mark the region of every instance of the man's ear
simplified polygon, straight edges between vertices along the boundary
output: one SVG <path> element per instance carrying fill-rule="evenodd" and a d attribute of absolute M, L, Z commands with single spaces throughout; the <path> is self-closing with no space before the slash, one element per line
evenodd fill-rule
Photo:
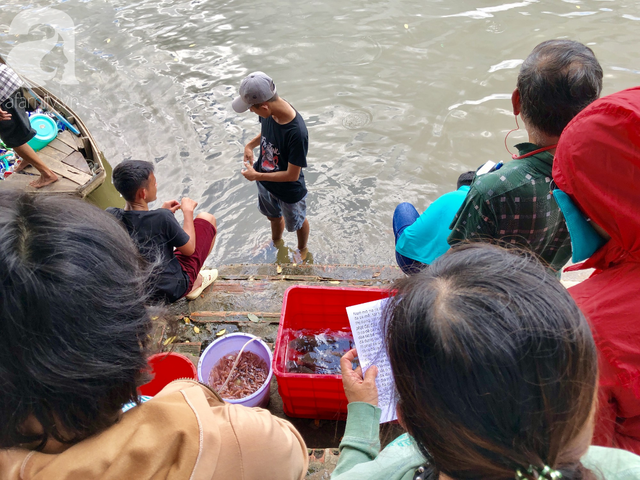
<path fill-rule="evenodd" d="M 513 92 L 511 97 L 513 110 L 514 115 L 519 115 L 521 111 L 521 102 L 520 93 L 517 87 Z"/>
<path fill-rule="evenodd" d="M 136 199 L 142 200 L 146 201 L 146 200 L 148 193 L 146 188 L 144 187 L 140 187 L 136 193 Z"/>

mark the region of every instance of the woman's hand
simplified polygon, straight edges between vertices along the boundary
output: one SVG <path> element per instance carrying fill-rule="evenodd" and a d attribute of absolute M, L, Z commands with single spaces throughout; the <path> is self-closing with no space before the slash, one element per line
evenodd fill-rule
<path fill-rule="evenodd" d="M 357 354 L 356 349 L 352 349 L 341 357 L 341 367 L 343 386 L 348 402 L 364 402 L 376 406 L 378 405 L 378 393 L 375 381 L 378 371 L 376 366 L 372 365 L 367 371 L 363 379 L 361 366 L 359 366 L 354 370 L 351 363 L 357 358 Z"/>

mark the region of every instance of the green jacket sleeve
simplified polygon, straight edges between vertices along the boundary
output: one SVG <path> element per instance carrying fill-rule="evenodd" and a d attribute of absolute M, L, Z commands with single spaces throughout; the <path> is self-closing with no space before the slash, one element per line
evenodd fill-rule
<path fill-rule="evenodd" d="M 495 238 L 498 236 L 496 231 L 497 219 L 490 199 L 485 195 L 472 186 L 451 225 L 451 232 L 447 240 L 451 246 L 466 240 L 471 241 L 477 241 Z"/>
<path fill-rule="evenodd" d="M 348 404 L 348 413 L 345 433 L 339 446 L 340 452 L 339 460 L 331 478 L 335 480 L 349 478 L 348 471 L 358 464 L 374 460 L 380 451 L 379 428 L 381 409 L 370 404 L 362 402 L 353 402 Z"/>

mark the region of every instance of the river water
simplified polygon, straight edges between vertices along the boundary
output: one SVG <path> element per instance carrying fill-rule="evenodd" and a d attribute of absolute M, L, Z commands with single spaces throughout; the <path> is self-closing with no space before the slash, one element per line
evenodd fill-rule
<path fill-rule="evenodd" d="M 112 166 L 126 159 L 145 159 L 155 162 L 161 200 L 189 196 L 218 218 L 219 236 L 209 264 L 287 261 L 296 245 L 296 234 L 285 234 L 287 248 L 264 247 L 270 236 L 269 223 L 257 210 L 256 186 L 240 175 L 243 145 L 260 131 L 255 114 L 236 114 L 229 106 L 244 75 L 260 69 L 274 78 L 280 95 L 294 105 L 308 123 L 310 144 L 306 177 L 309 190 L 308 216 L 311 227 L 309 260 L 319 263 L 387 264 L 394 262 L 391 217 L 397 203 L 410 200 L 421 212 L 438 196 L 453 189 L 459 173 L 475 168 L 486 160 L 508 160 L 503 137 L 515 125 L 509 101 L 521 62 L 538 42 L 554 38 L 572 38 L 591 46 L 605 70 L 604 94 L 639 85 L 640 62 L 636 50 L 640 36 L 640 3 L 616 0 L 523 1 L 503 4 L 498 0 L 459 0 L 317 1 L 251 0 L 31 1 L 5 0 L 0 7 L 0 53 L 6 55 L 28 42 L 57 37 L 37 65 L 41 72 L 55 72 L 45 85 L 75 108 L 93 133 Z M 35 20 L 24 32 L 16 35 L 16 25 L 37 18 L 44 7 L 46 21 Z M 70 85 L 64 73 L 71 55 L 76 83 Z M 120 200 L 103 192 L 98 203 L 105 207 Z M 522 130 L 508 137 L 510 146 L 526 138 Z"/>

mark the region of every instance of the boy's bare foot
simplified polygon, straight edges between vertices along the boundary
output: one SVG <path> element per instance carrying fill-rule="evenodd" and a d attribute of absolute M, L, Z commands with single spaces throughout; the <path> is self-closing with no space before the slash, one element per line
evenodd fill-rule
<path fill-rule="evenodd" d="M 303 263 L 307 257 L 308 253 L 308 248 L 306 247 L 302 249 L 303 250 L 297 249 L 293 254 L 293 262 L 296 263 Z"/>
<path fill-rule="evenodd" d="M 33 181 L 29 185 L 37 189 L 44 187 L 58 181 L 58 177 L 55 173 L 51 172 L 50 174 L 46 175 L 41 175 L 38 179 Z"/>
<path fill-rule="evenodd" d="M 194 300 L 200 296 L 204 290 L 206 288 L 214 282 L 218 275 L 218 271 L 215 269 L 208 269 L 206 270 L 201 270 L 201 272 L 198 276 L 191 290 L 186 296 L 186 300 Z"/>
<path fill-rule="evenodd" d="M 191 290 L 190 290 L 189 294 L 200 288 L 200 287 L 202 284 L 203 278 L 201 274 L 198 274 L 197 278 L 193 285 Z"/>

